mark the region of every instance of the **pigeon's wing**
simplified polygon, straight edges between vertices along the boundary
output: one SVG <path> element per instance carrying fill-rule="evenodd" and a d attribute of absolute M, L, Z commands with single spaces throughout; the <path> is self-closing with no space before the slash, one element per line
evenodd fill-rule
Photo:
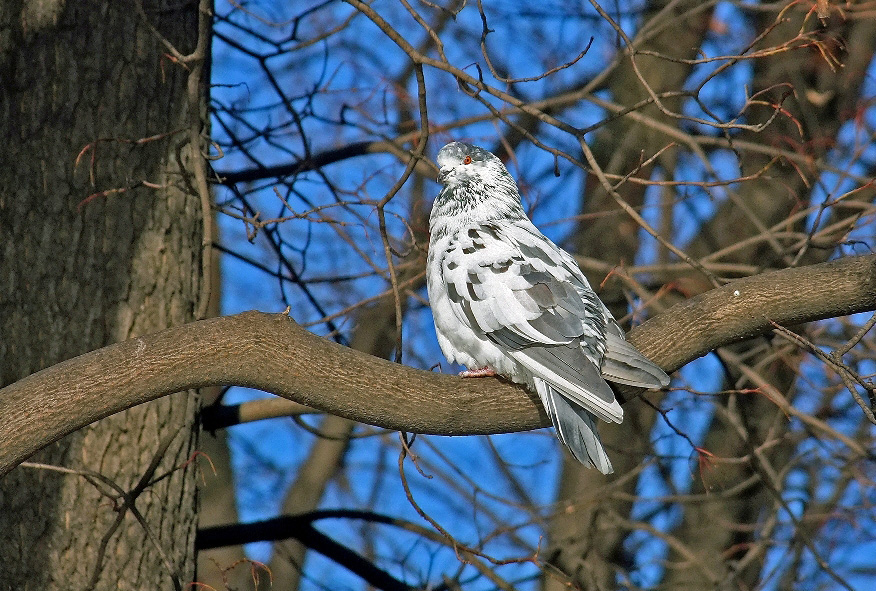
<path fill-rule="evenodd" d="M 600 302 L 574 264 L 570 268 L 569 257 L 523 220 L 517 224 L 482 224 L 463 228 L 449 246 L 442 261 L 444 279 L 452 308 L 458 320 L 506 350 L 508 354 L 535 376 L 540 377 L 569 399 L 607 421 L 621 422 L 623 413 L 610 388 L 600 376 L 599 362 L 604 352 L 605 326 Z"/>
<path fill-rule="evenodd" d="M 606 352 L 602 365 L 602 372 L 606 379 L 617 383 L 649 389 L 657 389 L 667 386 L 670 382 L 669 376 L 657 365 L 645 357 L 634 347 L 627 342 L 624 338 L 608 333 L 606 344 Z"/>
<path fill-rule="evenodd" d="M 614 382 L 643 388 L 656 389 L 667 386 L 670 382 L 669 376 L 659 367 L 626 341 L 623 331 L 618 325 L 609 310 L 602 303 L 603 313 L 606 324 L 606 349 L 601 368 L 602 374 L 608 379 Z"/>

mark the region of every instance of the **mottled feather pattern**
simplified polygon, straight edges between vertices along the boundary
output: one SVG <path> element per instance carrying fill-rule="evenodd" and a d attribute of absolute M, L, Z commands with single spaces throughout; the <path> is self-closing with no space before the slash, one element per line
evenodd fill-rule
<path fill-rule="evenodd" d="M 560 438 L 578 460 L 607 474 L 613 470 L 596 431 L 595 418 L 620 423 L 624 414 L 605 378 L 621 383 L 656 389 L 669 383 L 669 377 L 624 340 L 623 332 L 592 289 L 572 257 L 544 236 L 523 212 L 517 186 L 502 162 L 487 150 L 456 141 L 444 147 L 438 154 L 439 180 L 444 186 L 433 206 L 430 222 L 430 247 L 427 263 L 427 283 L 439 344 L 447 357 L 472 369 L 486 367 L 537 392 Z"/>

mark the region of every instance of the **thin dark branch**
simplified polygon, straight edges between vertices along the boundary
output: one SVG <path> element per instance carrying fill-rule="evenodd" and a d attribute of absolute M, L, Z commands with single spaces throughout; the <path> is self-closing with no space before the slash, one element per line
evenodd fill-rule
<path fill-rule="evenodd" d="M 202 550 L 257 541 L 272 541 L 294 539 L 351 571 L 370 585 L 388 591 L 408 591 L 419 588 L 407 584 L 397 579 L 356 552 L 332 539 L 315 528 L 311 522 L 325 516 L 317 512 L 298 516 L 286 516 L 259 522 L 211 527 L 199 530 L 196 537 L 195 546 L 197 550 Z"/>

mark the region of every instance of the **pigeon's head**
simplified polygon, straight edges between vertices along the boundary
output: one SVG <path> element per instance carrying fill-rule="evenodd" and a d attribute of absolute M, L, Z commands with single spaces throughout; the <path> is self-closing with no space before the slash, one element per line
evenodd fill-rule
<path fill-rule="evenodd" d="M 490 152 L 472 144 L 457 142 L 450 142 L 439 151 L 437 158 L 439 169 L 438 182 L 450 188 L 484 184 L 488 186 L 504 181 L 513 181 L 504 164 Z"/>
<path fill-rule="evenodd" d="M 440 170 L 437 181 L 445 186 L 435 200 L 430 218 L 430 226 L 433 233 L 439 234 L 465 223 L 484 223 L 498 219 L 517 219 L 525 216 L 516 183 L 500 160 L 490 152 L 474 145 L 458 142 L 453 142 L 444 146 L 438 153 L 437 160 Z"/>

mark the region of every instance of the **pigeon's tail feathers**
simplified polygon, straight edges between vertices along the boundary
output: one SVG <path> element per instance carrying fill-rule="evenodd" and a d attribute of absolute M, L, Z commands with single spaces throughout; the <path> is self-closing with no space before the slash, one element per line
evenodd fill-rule
<path fill-rule="evenodd" d="M 554 389 L 560 392 L 571 402 L 589 411 L 606 422 L 622 423 L 623 417 L 623 410 L 610 387 L 605 381 L 596 364 L 578 347 L 573 346 L 547 347 L 531 346 L 518 351 L 510 351 L 509 355 L 533 375 L 551 383 Z"/>
<path fill-rule="evenodd" d="M 542 378 L 534 377 L 536 389 L 549 416 L 555 428 L 557 436 L 562 443 L 566 445 L 574 457 L 581 463 L 589 467 L 594 467 L 604 474 L 609 474 L 614 471 L 606 451 L 603 447 L 596 428 L 596 417 L 585 409 L 571 402 Z"/>
<path fill-rule="evenodd" d="M 667 386 L 670 382 L 669 376 L 658 366 L 643 355 L 622 337 L 608 332 L 606 336 L 606 351 L 601 368 L 602 375 L 611 382 L 651 389 L 657 389 Z"/>

